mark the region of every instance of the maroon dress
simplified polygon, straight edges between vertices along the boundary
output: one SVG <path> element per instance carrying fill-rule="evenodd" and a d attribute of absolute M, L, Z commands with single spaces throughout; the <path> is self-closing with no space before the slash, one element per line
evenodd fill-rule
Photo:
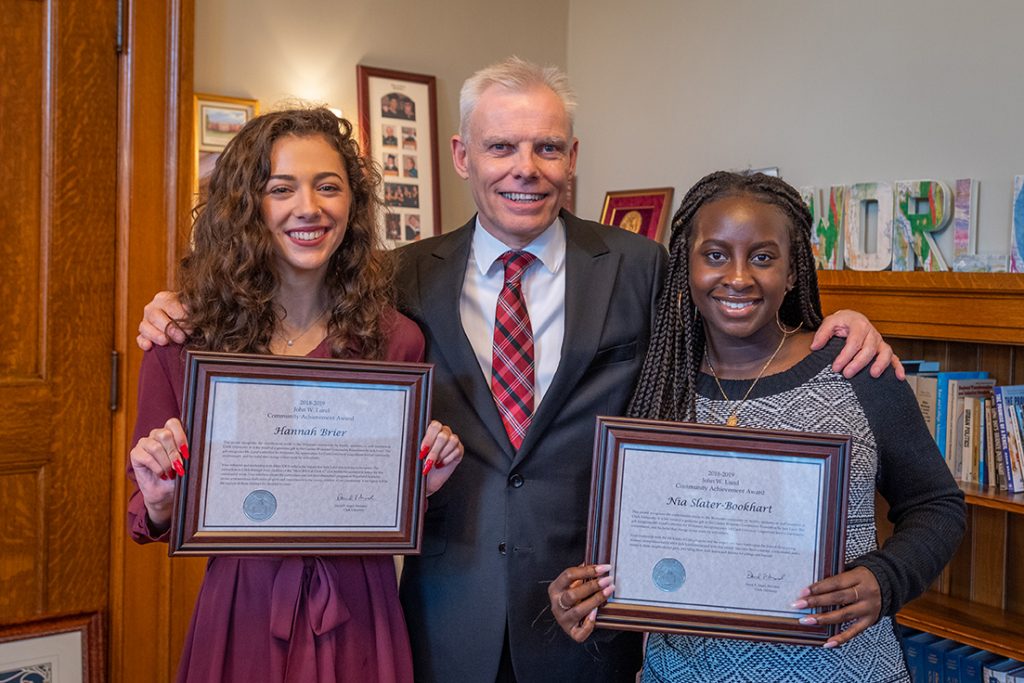
<path fill-rule="evenodd" d="M 412 681 L 411 655 L 407 629 L 399 601 L 393 558 L 387 555 L 346 557 L 213 557 L 209 560 L 186 639 L 177 681 L 220 683 L 261 681 L 295 683 L 332 683 L 336 681 L 374 681 L 396 683 Z M 139 382 L 139 410 L 133 444 L 172 417 L 179 417 L 184 376 L 183 347 L 172 345 L 153 349 L 144 355 Z M 424 338 L 413 322 L 396 313 L 390 320 L 386 361 L 422 361 Z M 136 542 L 167 541 L 168 532 L 156 536 L 150 528 L 141 493 L 135 488 L 128 503 L 129 533 Z M 321 343 L 309 357 L 329 357 L 327 343 Z M 128 473 L 134 484 L 133 472 L 129 462 Z"/>

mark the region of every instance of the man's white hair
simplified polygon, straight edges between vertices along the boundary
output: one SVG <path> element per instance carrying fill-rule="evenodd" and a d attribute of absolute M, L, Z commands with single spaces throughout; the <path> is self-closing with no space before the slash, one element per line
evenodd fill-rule
<path fill-rule="evenodd" d="M 492 86 L 500 86 L 511 92 L 520 93 L 536 87 L 547 87 L 561 99 L 569 120 L 570 136 L 572 132 L 576 105 L 576 97 L 569 84 L 567 75 L 560 69 L 554 66 L 543 67 L 513 55 L 502 61 L 479 70 L 464 82 L 460 92 L 460 121 L 459 132 L 464 142 L 468 139 L 468 121 L 483 93 Z"/>

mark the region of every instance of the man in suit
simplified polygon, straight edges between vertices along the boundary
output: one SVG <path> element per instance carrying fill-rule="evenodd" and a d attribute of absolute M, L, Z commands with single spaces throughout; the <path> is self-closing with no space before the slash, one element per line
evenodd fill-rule
<path fill-rule="evenodd" d="M 468 182 L 479 213 L 458 230 L 400 249 L 398 275 L 401 309 L 421 326 L 427 341 L 427 361 L 434 364 L 433 414 L 447 422 L 463 441 L 468 455 L 442 491 L 432 497 L 426 515 L 422 556 L 406 558 L 400 593 L 412 637 L 417 681 L 632 681 L 641 661 L 638 635 L 611 632 L 590 647 L 578 646 L 562 634 L 547 609 L 546 584 L 567 566 L 583 561 L 595 415 L 623 413 L 648 342 L 654 301 L 664 267 L 665 249 L 653 242 L 558 211 L 575 167 L 578 143 L 572 134 L 572 100 L 564 74 L 512 59 L 475 74 L 462 88 L 460 133 L 451 139 L 455 170 Z M 505 279 L 500 255 L 518 249 L 537 257 L 522 275 L 522 289 L 533 333 L 535 378 L 533 418 L 516 448 L 492 396 L 492 366 L 496 305 Z"/>
<path fill-rule="evenodd" d="M 469 185 L 478 213 L 459 229 L 399 249 L 397 282 L 401 309 L 421 326 L 426 339 L 426 361 L 435 364 L 432 415 L 448 424 L 464 443 L 466 456 L 445 486 L 430 499 L 423 532 L 422 555 L 405 559 L 401 595 L 411 637 L 417 682 L 465 682 L 633 681 L 641 663 L 639 634 L 601 630 L 583 646 L 565 636 L 548 610 L 547 584 L 566 567 L 583 561 L 596 415 L 623 415 L 648 344 L 653 312 L 666 258 L 665 248 L 645 238 L 578 218 L 560 208 L 575 169 L 578 142 L 573 135 L 574 100 L 564 73 L 512 58 L 477 72 L 462 86 L 460 131 L 450 142 L 456 171 Z M 508 251 L 528 253 L 532 261 L 517 277 L 531 332 L 530 397 L 518 420 L 492 391 L 506 377 L 495 363 L 496 319 L 506 288 L 503 257 Z M 821 327 L 847 333 L 854 349 L 863 348 L 850 368 L 863 368 L 879 348 L 880 339 L 862 316 L 848 314 Z M 169 297 L 162 293 L 147 309 L 139 345 L 163 341 Z M 880 372 L 890 356 L 883 354 L 872 369 Z"/>

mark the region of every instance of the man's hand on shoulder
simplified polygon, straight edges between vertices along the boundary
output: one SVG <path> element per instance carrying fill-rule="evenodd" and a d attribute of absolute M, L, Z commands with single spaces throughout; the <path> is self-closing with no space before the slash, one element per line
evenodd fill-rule
<path fill-rule="evenodd" d="M 177 292 L 161 291 L 144 307 L 144 316 L 138 327 L 139 333 L 136 340 L 138 345 L 142 350 L 147 351 L 155 345 L 164 346 L 172 341 L 181 344 L 186 340 L 186 332 L 173 320 L 185 318 L 186 311 L 179 301 Z"/>
<path fill-rule="evenodd" d="M 852 310 L 841 310 L 826 317 L 815 334 L 811 348 L 817 350 L 821 348 L 834 336 L 846 338 L 846 344 L 837 356 L 832 366 L 833 370 L 851 378 L 870 364 L 870 375 L 877 378 L 883 374 L 887 367 L 892 366 L 898 379 L 905 380 L 905 373 L 902 365 L 892 348 L 864 315 Z"/>

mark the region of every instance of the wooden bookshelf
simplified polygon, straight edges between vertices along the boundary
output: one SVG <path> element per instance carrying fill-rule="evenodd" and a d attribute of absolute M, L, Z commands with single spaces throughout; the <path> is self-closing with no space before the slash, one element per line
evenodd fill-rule
<path fill-rule="evenodd" d="M 933 592 L 929 592 L 903 608 L 896 619 L 902 624 L 968 645 L 1020 660 L 1024 659 L 1024 629 L 1021 616 L 995 608 Z"/>
<path fill-rule="evenodd" d="M 902 357 L 939 360 L 944 370 L 987 370 L 1001 384 L 1024 384 L 1024 275 L 999 273 L 959 273 L 819 271 L 819 283 L 825 312 L 848 307 L 866 314 Z M 968 529 L 959 551 L 932 590 L 905 606 L 896 617 L 901 624 L 1024 661 L 1024 495 L 1000 493 L 963 484 L 968 510 Z M 885 536 L 887 524 L 880 519 L 879 532 Z M 884 518 L 883 500 L 879 515 Z"/>
<path fill-rule="evenodd" d="M 848 308 L 862 312 L 870 318 L 884 335 L 903 339 L 922 339 L 1024 345 L 1024 275 L 1000 273 L 818 271 L 819 285 L 827 311 Z"/>
<path fill-rule="evenodd" d="M 960 485 L 965 494 L 966 502 L 970 505 L 995 509 L 1017 514 L 1024 514 L 1024 493 L 1014 494 L 994 491 L 990 489 L 980 487 L 974 484 L 962 483 Z"/>

